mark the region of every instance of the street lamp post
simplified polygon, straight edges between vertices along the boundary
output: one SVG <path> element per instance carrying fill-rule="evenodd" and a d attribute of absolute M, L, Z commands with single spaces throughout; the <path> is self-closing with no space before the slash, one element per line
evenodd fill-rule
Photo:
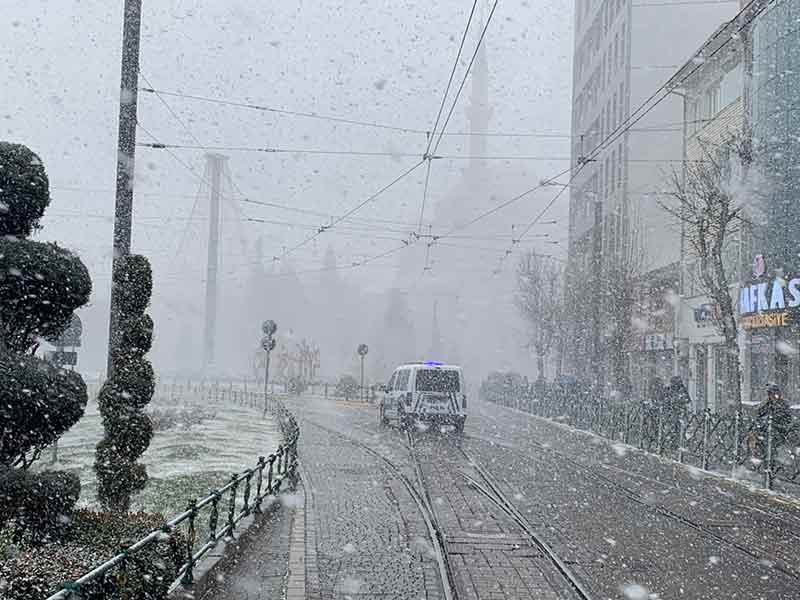
<path fill-rule="evenodd" d="M 264 391 L 265 397 L 264 412 L 267 412 L 267 407 L 269 392 L 268 390 L 269 378 L 270 352 L 276 347 L 276 341 L 273 337 L 277 329 L 277 324 L 272 320 L 267 320 L 262 323 L 262 332 L 264 336 L 261 341 L 261 345 L 266 353 Z"/>
<path fill-rule="evenodd" d="M 368 346 L 362 343 L 357 347 L 357 352 L 360 357 L 361 365 L 361 371 L 360 394 L 360 399 L 363 403 L 364 399 L 364 363 L 365 357 L 368 352 Z"/>

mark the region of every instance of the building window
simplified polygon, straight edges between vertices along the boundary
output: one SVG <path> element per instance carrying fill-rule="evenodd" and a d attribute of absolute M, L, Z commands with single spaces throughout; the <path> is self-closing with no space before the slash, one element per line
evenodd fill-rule
<path fill-rule="evenodd" d="M 703 119 L 711 119 L 717 114 L 720 108 L 720 89 L 719 85 L 714 85 L 704 93 L 704 110 Z"/>
<path fill-rule="evenodd" d="M 617 92 L 615 91 L 612 98 L 612 108 L 611 112 L 612 118 L 612 129 L 616 129 L 617 125 L 618 125 L 617 120 Z"/>
<path fill-rule="evenodd" d="M 725 107 L 742 96 L 743 90 L 743 67 L 741 63 L 729 71 L 723 77 L 720 86 L 721 107 Z"/>
<path fill-rule="evenodd" d="M 617 149 L 613 149 L 611 157 L 610 174 L 610 191 L 613 195 L 616 189 L 616 173 L 617 153 Z"/>

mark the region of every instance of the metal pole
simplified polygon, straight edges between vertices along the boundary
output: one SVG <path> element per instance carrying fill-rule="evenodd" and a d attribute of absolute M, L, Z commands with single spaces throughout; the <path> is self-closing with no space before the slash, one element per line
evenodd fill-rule
<path fill-rule="evenodd" d="M 122 56 L 121 62 L 120 101 L 119 114 L 115 210 L 113 240 L 113 258 L 112 271 L 118 260 L 130 254 L 134 172 L 136 137 L 141 9 L 141 0 L 125 0 L 124 10 Z M 118 293 L 114 285 L 112 276 L 107 363 L 107 378 L 113 375 L 112 355 L 118 339 Z"/>
<path fill-rule="evenodd" d="M 264 392 L 265 396 L 265 400 L 264 411 L 267 412 L 269 390 L 268 392 L 269 373 L 270 357 L 270 352 L 268 349 L 266 353 L 265 371 Z"/>
<path fill-rule="evenodd" d="M 214 357 L 218 293 L 217 288 L 217 278 L 219 263 L 218 251 L 219 241 L 221 178 L 223 166 L 228 157 L 212 153 L 206 155 L 211 177 L 210 213 L 207 264 L 204 343 L 203 368 L 207 369 L 214 361 Z"/>
<path fill-rule="evenodd" d="M 602 203 L 595 198 L 594 209 L 593 250 L 594 290 L 599 290 L 602 282 L 602 246 L 603 242 L 602 233 L 603 217 L 602 213 L 603 209 Z M 599 302 L 593 302 L 592 307 L 592 334 L 593 338 L 592 347 L 592 371 L 594 378 L 594 387 L 598 390 L 602 377 L 600 331 L 601 310 Z"/>
<path fill-rule="evenodd" d="M 360 397 L 360 401 L 364 402 L 364 355 L 361 355 L 361 374 Z"/>
<path fill-rule="evenodd" d="M 773 488 L 774 472 L 774 452 L 773 437 L 774 433 L 773 424 L 773 415 L 769 413 L 767 421 L 767 435 L 766 462 L 764 487 L 770 490 Z"/>

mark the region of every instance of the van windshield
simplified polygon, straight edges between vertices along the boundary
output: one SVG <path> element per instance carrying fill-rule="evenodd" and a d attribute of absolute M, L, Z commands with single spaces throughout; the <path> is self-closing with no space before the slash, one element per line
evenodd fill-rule
<path fill-rule="evenodd" d="M 418 371 L 416 375 L 416 390 L 424 392 L 459 392 L 459 376 L 457 371 L 436 369 L 424 369 Z"/>

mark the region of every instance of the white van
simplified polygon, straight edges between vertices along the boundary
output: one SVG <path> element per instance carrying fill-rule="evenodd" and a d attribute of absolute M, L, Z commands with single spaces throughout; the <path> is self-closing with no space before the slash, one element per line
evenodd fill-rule
<path fill-rule="evenodd" d="M 403 364 L 396 368 L 387 385 L 383 387 L 384 394 L 379 404 L 379 424 L 386 425 L 394 420 L 402 429 L 418 423 L 452 425 L 459 433 L 463 431 L 466 418 L 467 400 L 461 367 L 433 362 Z"/>

